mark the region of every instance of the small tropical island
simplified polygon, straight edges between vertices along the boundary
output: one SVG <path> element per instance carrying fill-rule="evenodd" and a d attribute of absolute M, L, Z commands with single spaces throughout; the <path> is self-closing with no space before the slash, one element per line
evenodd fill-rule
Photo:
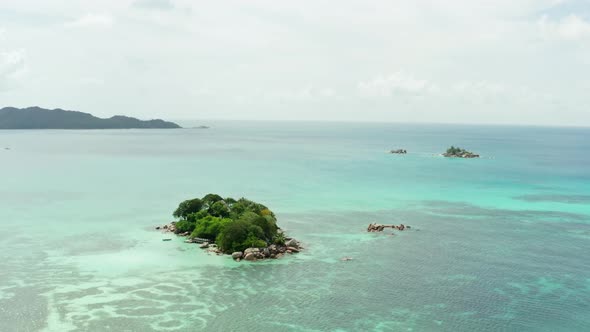
<path fill-rule="evenodd" d="M 141 120 L 131 117 L 118 115 L 108 118 L 99 118 L 87 113 L 75 111 L 69 111 L 61 109 L 46 109 L 38 107 L 30 107 L 21 109 L 13 107 L 5 107 L 0 109 L 0 129 L 157 129 L 170 129 L 181 128 L 178 124 L 159 119 L 147 120 Z"/>
<path fill-rule="evenodd" d="M 297 253 L 302 249 L 298 241 L 285 235 L 278 226 L 275 214 L 269 209 L 265 205 L 243 198 L 237 200 L 230 197 L 224 198 L 216 194 L 208 194 L 203 197 L 186 200 L 180 203 L 173 215 L 177 220 L 163 226 L 157 226 L 156 229 L 166 232 L 172 232 L 180 236 L 189 237 L 185 242 L 199 244 L 201 248 L 217 254 L 231 254 L 232 258 L 237 261 L 243 260 L 252 261 L 269 258 L 274 259 L 280 258 L 285 254 Z"/>
<path fill-rule="evenodd" d="M 454 158 L 477 158 L 481 157 L 479 155 L 461 148 L 452 146 L 451 147 L 447 149 L 445 153 L 441 154 L 445 157 Z"/>

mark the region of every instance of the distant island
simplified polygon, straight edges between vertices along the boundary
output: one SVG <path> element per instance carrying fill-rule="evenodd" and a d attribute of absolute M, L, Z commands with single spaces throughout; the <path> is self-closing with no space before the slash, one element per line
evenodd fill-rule
<path fill-rule="evenodd" d="M 132 117 L 123 116 L 119 115 L 104 119 L 96 117 L 88 113 L 58 109 L 45 109 L 38 107 L 30 107 L 21 109 L 12 107 L 0 108 L 0 129 L 152 129 L 159 128 L 168 129 L 181 128 L 178 124 L 159 119 L 143 121 Z"/>
<path fill-rule="evenodd" d="M 444 157 L 459 158 L 477 158 L 481 157 L 479 155 L 461 148 L 452 146 L 448 148 L 446 152 L 442 154 Z"/>
<path fill-rule="evenodd" d="M 277 226 L 275 214 L 265 206 L 259 203 L 243 198 L 236 200 L 232 198 L 224 198 L 216 194 L 208 194 L 201 198 L 195 198 L 181 202 L 172 215 L 180 220 L 161 226 L 157 226 L 156 229 L 188 237 L 186 243 L 199 243 L 200 247 L 216 254 L 230 254 L 235 261 L 245 260 L 252 261 L 268 258 L 279 258 L 286 254 L 297 253 L 301 249 L 298 241 L 285 235 L 281 229 Z M 163 241 L 171 241 L 169 237 Z"/>

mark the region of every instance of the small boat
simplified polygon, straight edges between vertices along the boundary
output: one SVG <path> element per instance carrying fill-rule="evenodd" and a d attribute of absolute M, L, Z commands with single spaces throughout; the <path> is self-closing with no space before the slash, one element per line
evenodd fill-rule
<path fill-rule="evenodd" d="M 162 239 L 162 241 L 170 241 L 173 239 L 169 238 L 166 238 Z"/>

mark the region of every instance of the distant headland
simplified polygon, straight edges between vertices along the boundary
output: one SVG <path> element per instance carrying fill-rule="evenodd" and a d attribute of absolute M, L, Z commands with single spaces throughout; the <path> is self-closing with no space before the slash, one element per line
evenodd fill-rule
<path fill-rule="evenodd" d="M 157 129 L 155 128 L 168 129 L 181 128 L 178 124 L 158 119 L 144 121 L 131 117 L 123 116 L 119 115 L 104 119 L 96 117 L 88 113 L 58 109 L 45 109 L 38 107 L 30 107 L 21 109 L 12 107 L 0 108 L 0 129 Z"/>

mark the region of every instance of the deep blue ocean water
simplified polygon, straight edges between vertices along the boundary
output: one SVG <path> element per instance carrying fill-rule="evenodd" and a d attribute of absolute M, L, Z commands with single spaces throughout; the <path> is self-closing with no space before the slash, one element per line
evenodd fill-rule
<path fill-rule="evenodd" d="M 0 331 L 406 331 L 590 331 L 590 129 L 502 126 L 326 123 L 217 122 L 208 129 L 156 130 L 0 131 Z M 178 238 L 166 243 L 153 227 L 171 220 L 171 213 L 179 201 L 211 192 L 263 202 L 277 214 L 281 227 L 304 243 L 305 252 L 272 262 L 237 263 L 226 257 L 211 256 Z M 411 224 L 411 231 L 370 235 L 365 230 L 369 222 Z M 439 154 L 452 144 L 481 154 L 481 159 L 444 159 Z M 389 149 L 408 149 L 408 155 L 391 155 Z M 353 261 L 341 262 L 343 256 L 353 256 Z"/>

